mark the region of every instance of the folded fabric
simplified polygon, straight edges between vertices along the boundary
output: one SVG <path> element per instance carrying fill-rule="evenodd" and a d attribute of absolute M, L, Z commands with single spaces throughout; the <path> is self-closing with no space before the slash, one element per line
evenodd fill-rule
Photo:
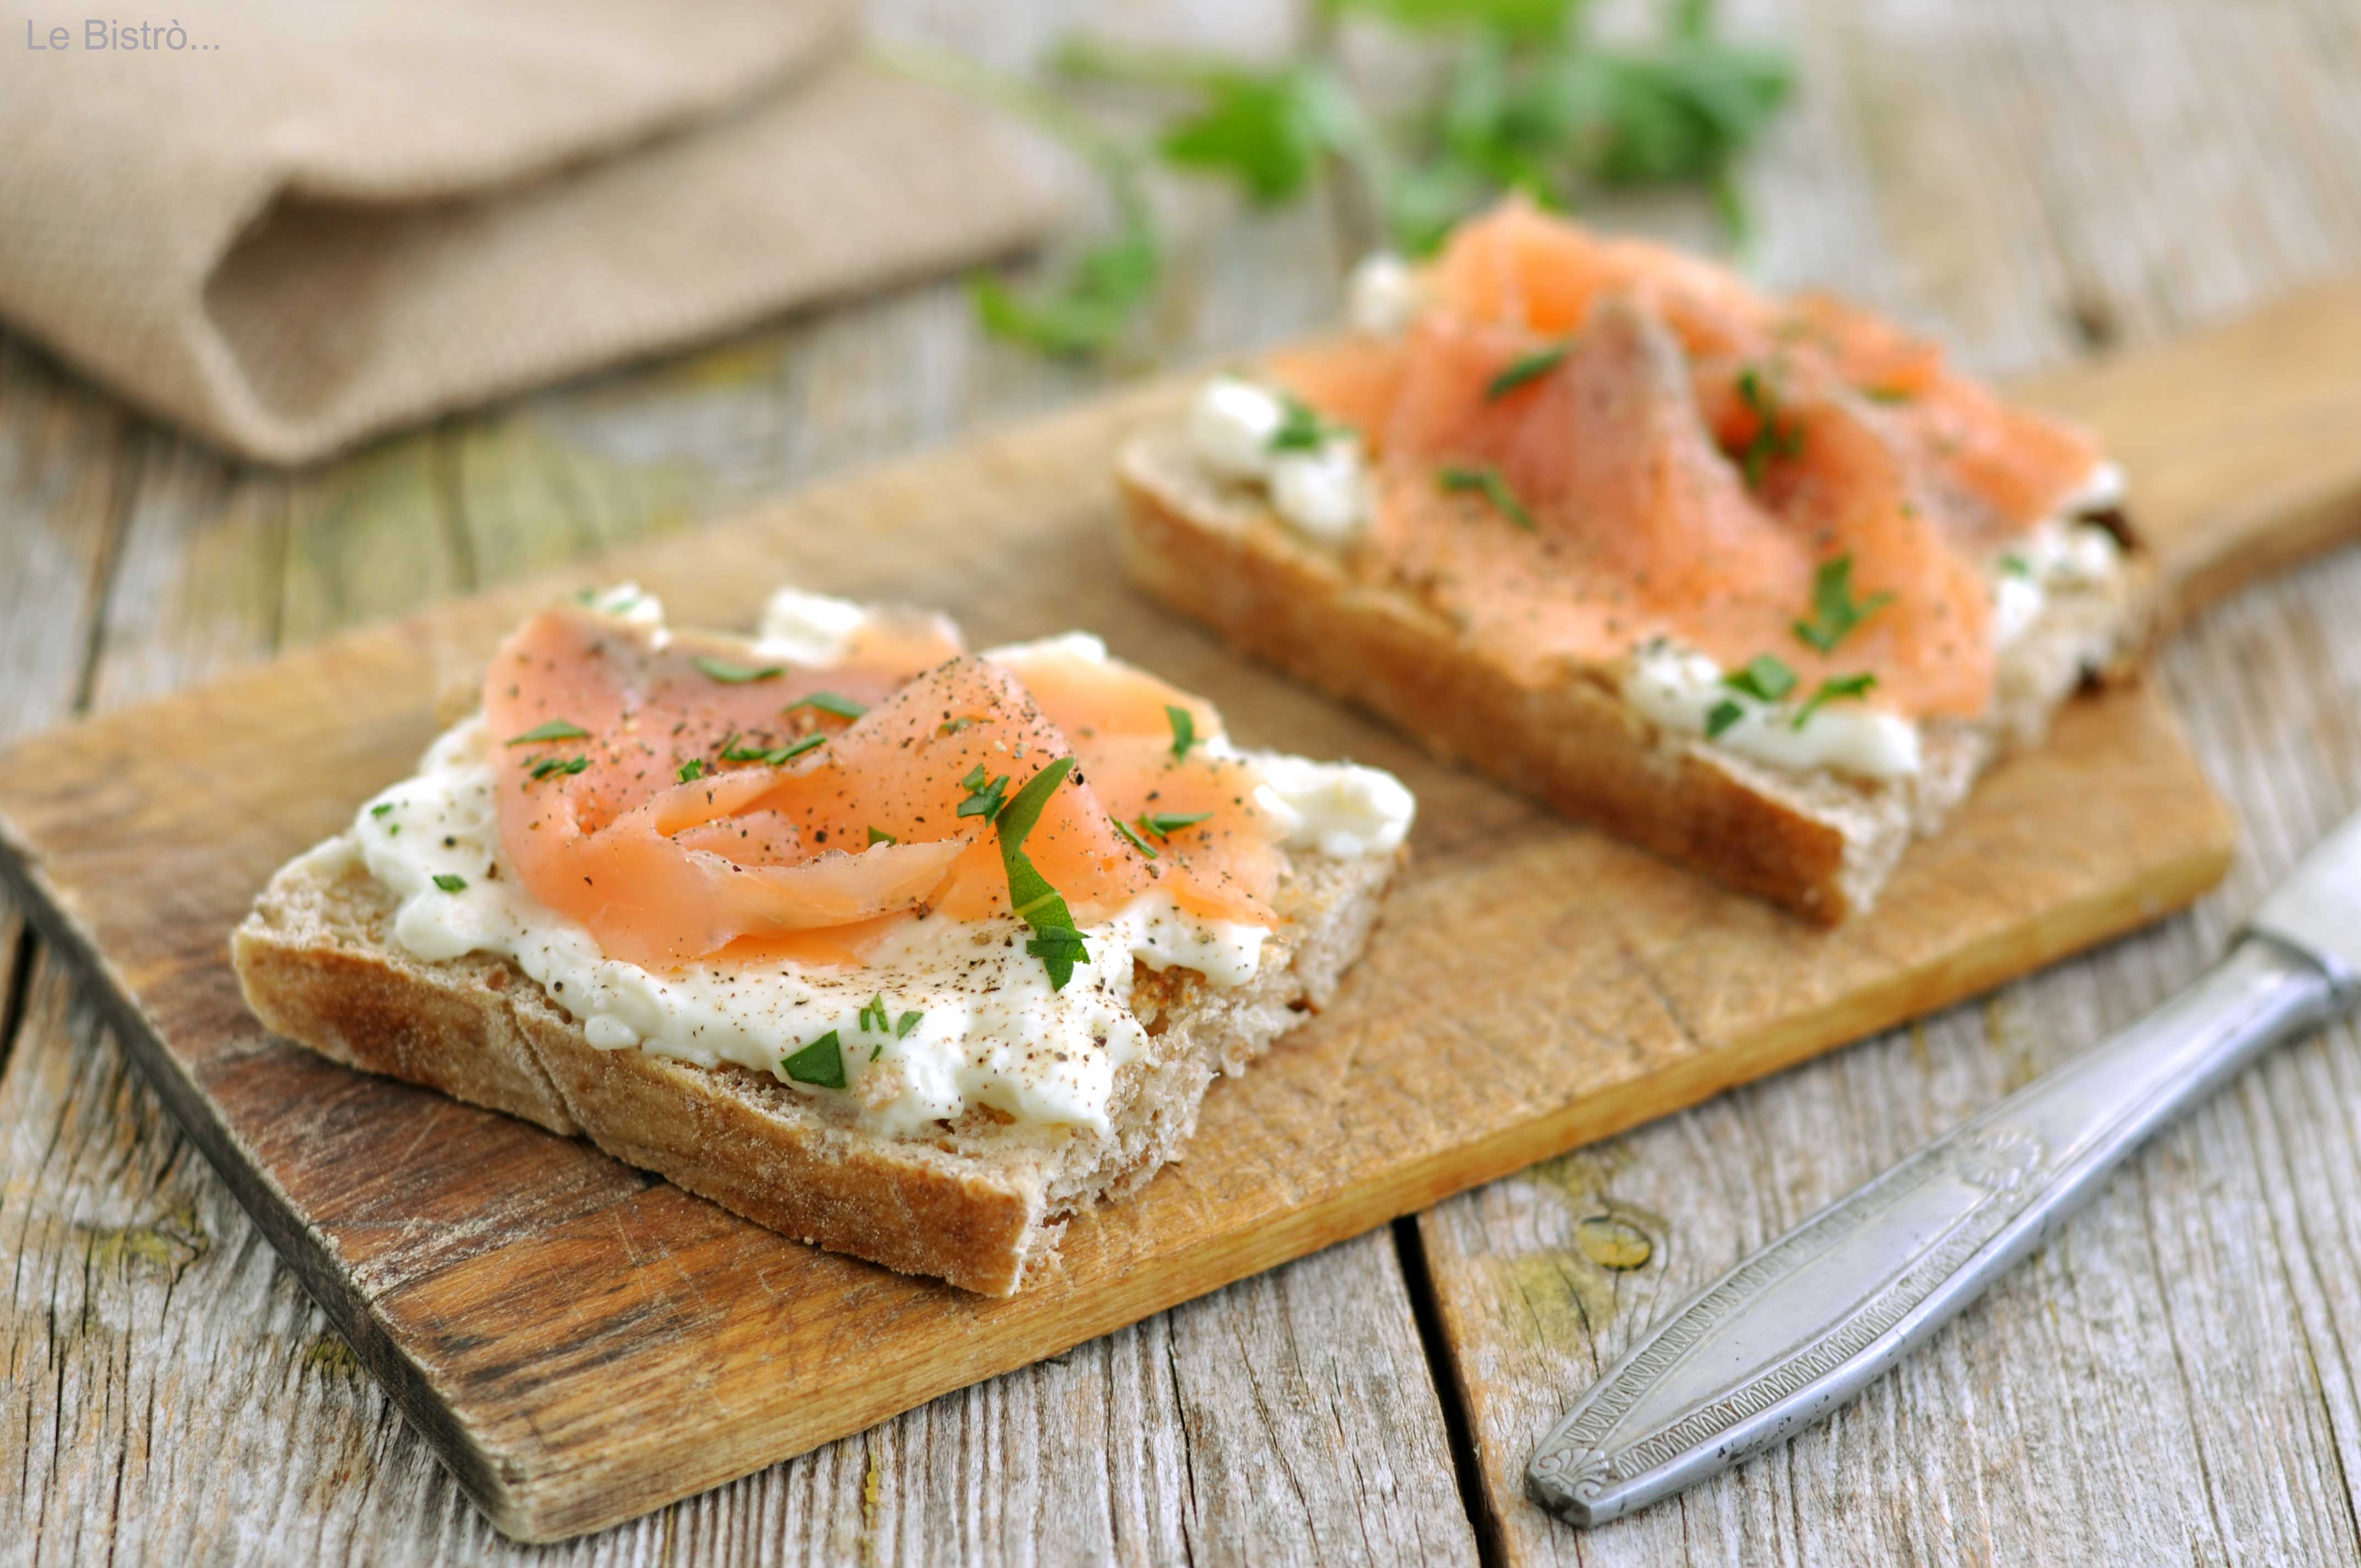
<path fill-rule="evenodd" d="M 0 313 L 138 404 L 242 454 L 282 463 L 308 459 L 369 433 L 636 354 L 711 336 L 781 309 L 974 259 L 1035 238 L 1049 218 L 1048 197 L 1012 160 L 993 125 L 969 105 L 861 62 L 853 11 L 841 0 L 263 0 L 189 5 L 110 6 L 107 19 L 34 17 L 0 55 Z"/>

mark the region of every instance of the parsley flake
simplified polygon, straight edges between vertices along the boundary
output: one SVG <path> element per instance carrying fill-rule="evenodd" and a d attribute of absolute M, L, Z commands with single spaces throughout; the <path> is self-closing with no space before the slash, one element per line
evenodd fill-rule
<path fill-rule="evenodd" d="M 465 879 L 459 875 L 449 873 L 437 873 L 432 879 L 434 886 L 446 893 L 455 894 L 465 890 L 467 884 Z"/>
<path fill-rule="evenodd" d="M 394 803 L 389 802 L 384 802 L 372 806 L 369 809 L 369 815 L 373 817 L 382 817 L 391 812 L 394 808 Z"/>
<path fill-rule="evenodd" d="M 1812 619 L 1793 623 L 1797 638 L 1823 653 L 1829 652 L 1864 620 L 1894 600 L 1893 593 L 1876 592 L 1859 601 L 1853 598 L 1850 583 L 1852 558 L 1850 553 L 1822 564 L 1815 576 Z"/>
<path fill-rule="evenodd" d="M 1004 808 L 1004 794 L 1011 777 L 1004 774 L 992 778 L 988 784 L 983 782 L 984 772 L 980 764 L 961 783 L 972 792 L 957 807 L 956 816 L 961 817 L 981 816 L 988 822 L 996 820 Z"/>
<path fill-rule="evenodd" d="M 923 1015 L 922 1012 L 914 1010 L 905 1012 L 896 1022 L 895 1028 L 895 1038 L 906 1037 L 917 1025 L 922 1019 Z"/>
<path fill-rule="evenodd" d="M 566 719 L 559 718 L 550 720 L 533 729 L 511 738 L 503 744 L 510 746 L 566 740 L 587 739 L 591 734 L 588 730 Z"/>
<path fill-rule="evenodd" d="M 1074 964 L 1090 957 L 1066 902 L 1024 853 L 1022 846 L 1050 795 L 1074 769 L 1071 755 L 1057 760 L 1028 781 L 995 818 L 1012 909 L 1036 934 L 1027 942 L 1027 953 L 1042 959 L 1055 992 L 1071 981 Z"/>
<path fill-rule="evenodd" d="M 1173 833 L 1209 819 L 1213 813 L 1202 812 L 1194 814 L 1142 814 L 1134 820 L 1147 832 L 1160 839 L 1169 839 Z"/>
<path fill-rule="evenodd" d="M 1757 656 L 1738 671 L 1724 676 L 1723 684 L 1732 689 L 1767 703 L 1775 703 L 1792 692 L 1797 684 L 1797 677 L 1792 669 L 1774 656 L 1765 654 Z"/>
<path fill-rule="evenodd" d="M 866 706 L 838 694 L 823 691 L 811 694 L 787 705 L 783 713 L 791 712 L 799 707 L 809 707 L 850 720 L 861 718 L 867 710 Z"/>
<path fill-rule="evenodd" d="M 1266 445 L 1271 452 L 1316 451 L 1332 436 L 1347 433 L 1349 427 L 1330 423 L 1308 404 L 1290 394 L 1282 393 L 1282 421 L 1268 440 Z"/>
<path fill-rule="evenodd" d="M 1165 709 L 1173 735 L 1171 751 L 1175 760 L 1183 760 L 1197 740 L 1192 713 L 1188 708 L 1176 705 L 1167 705 Z"/>
<path fill-rule="evenodd" d="M 1439 477 L 1440 488 L 1446 494 L 1479 492 L 1509 521 L 1518 527 L 1532 532 L 1537 529 L 1534 521 L 1496 466 L 1449 466 L 1441 470 Z"/>
<path fill-rule="evenodd" d="M 554 775 L 568 776 L 582 773 L 590 764 L 590 759 L 586 755 L 577 755 L 569 759 L 554 757 L 543 758 L 530 768 L 530 777 L 537 782 Z"/>
<path fill-rule="evenodd" d="M 1800 425 L 1782 422 L 1775 397 L 1758 372 L 1751 367 L 1741 372 L 1737 389 L 1745 406 L 1758 417 L 1757 428 L 1741 453 L 1741 463 L 1749 488 L 1760 488 L 1771 460 L 1792 458 L 1802 453 L 1805 433 Z"/>
<path fill-rule="evenodd" d="M 1874 674 L 1865 673 L 1824 680 L 1798 712 L 1793 722 L 1793 728 L 1800 731 L 1824 704 L 1833 700 L 1863 698 L 1877 684 Z"/>
<path fill-rule="evenodd" d="M 753 748 L 726 745 L 719 754 L 724 762 L 752 762 L 777 766 L 806 753 L 824 743 L 829 737 L 817 732 L 778 748 Z"/>
<path fill-rule="evenodd" d="M 898 843 L 898 839 L 894 835 L 884 831 L 871 825 L 867 829 L 867 842 L 872 846 L 882 844 L 892 845 Z"/>
<path fill-rule="evenodd" d="M 1114 825 L 1121 836 L 1145 857 L 1152 860 L 1159 858 L 1158 851 L 1148 845 L 1144 839 L 1127 824 L 1119 819 L 1115 819 Z"/>
<path fill-rule="evenodd" d="M 858 1016 L 858 1028 L 883 1033 L 890 1029 L 890 1016 L 883 1004 L 881 992 L 873 995 L 872 999 L 862 1008 Z"/>
<path fill-rule="evenodd" d="M 704 776 L 708 766 L 702 758 L 693 758 L 681 765 L 677 772 L 677 777 L 680 783 L 691 783 Z"/>
<path fill-rule="evenodd" d="M 782 1057 L 781 1067 L 784 1076 L 792 1080 L 836 1090 L 844 1090 L 847 1081 L 838 1030 L 829 1030 L 791 1055 Z"/>
<path fill-rule="evenodd" d="M 1706 732 L 1708 739 L 1717 739 L 1741 720 L 1745 715 L 1745 709 L 1736 701 L 1725 698 L 1716 703 L 1707 715 Z"/>
<path fill-rule="evenodd" d="M 2033 576 L 2031 563 L 2023 555 L 2013 552 L 2002 555 L 1999 564 L 2000 571 L 2008 576 L 2030 579 Z"/>
<path fill-rule="evenodd" d="M 1524 355 L 1511 361 L 1490 379 L 1484 390 L 1487 400 L 1496 400 L 1556 368 L 1569 356 L 1570 345 L 1560 344 Z"/>
<path fill-rule="evenodd" d="M 756 667 L 742 665 L 698 654 L 692 661 L 696 667 L 711 678 L 727 685 L 745 684 L 774 678 L 785 673 L 785 665 Z"/>

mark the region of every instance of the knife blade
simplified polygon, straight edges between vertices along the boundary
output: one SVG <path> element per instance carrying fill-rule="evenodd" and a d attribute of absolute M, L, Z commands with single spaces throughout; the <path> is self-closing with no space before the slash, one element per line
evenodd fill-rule
<path fill-rule="evenodd" d="M 2361 1001 L 2361 815 L 2326 837 L 2271 894 L 2221 960 L 2157 1011 L 2040 1077 L 1770 1243 L 1673 1310 L 1612 1365 L 1543 1440 L 1527 1468 L 1527 1493 L 1536 1503 L 1578 1527 L 1606 1522 L 1669 1496 L 1822 1420 L 1925 1341 L 2041 1241 L 2154 1131 L 2217 1089 L 2268 1048 L 2319 1026 Z"/>

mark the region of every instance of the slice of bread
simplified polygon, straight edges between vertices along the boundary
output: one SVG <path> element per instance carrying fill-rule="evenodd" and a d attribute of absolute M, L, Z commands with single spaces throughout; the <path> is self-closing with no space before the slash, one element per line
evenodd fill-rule
<path fill-rule="evenodd" d="M 2144 639 L 2147 571 L 2138 560 L 2108 588 L 2059 597 L 2004 655 L 1993 711 L 1978 721 L 1933 720 L 1923 728 L 1921 773 L 1886 783 L 1763 766 L 1699 737 L 1658 729 L 1623 700 L 1618 668 L 1568 664 L 1554 681 L 1534 686 L 1468 647 L 1452 622 L 1410 592 L 1356 580 L 1340 552 L 1282 522 L 1259 488 L 1224 480 L 1204 466 L 1179 430 L 1139 436 L 1120 454 L 1117 474 L 1126 502 L 1119 545 L 1128 576 L 1152 598 L 1213 628 L 1236 648 L 1394 724 L 1442 760 L 1467 764 L 1559 810 L 1816 919 L 1831 923 L 1868 909 L 1913 837 L 1935 832 L 1986 767 L 2009 750 L 2038 740 L 2058 708 L 2087 675 L 2124 669 Z"/>
<path fill-rule="evenodd" d="M 232 938 L 233 959 L 249 1006 L 267 1026 L 337 1061 L 418 1084 L 578 1137 L 786 1235 L 990 1295 L 1010 1295 L 1054 1248 L 1067 1215 L 1136 1190 L 1182 1150 L 1214 1075 L 1239 1072 L 1306 1013 L 1323 1005 L 1364 946 L 1399 855 L 1335 859 L 1299 850 L 1289 857 L 1275 903 L 1281 921 L 1253 979 L 1225 991 L 1191 970 L 1137 969 L 1132 1007 L 1150 1039 L 1148 1053 L 1120 1069 L 1110 1112 L 1114 1135 L 1014 1120 L 976 1106 L 925 1141 L 884 1137 L 859 1127 L 848 1109 L 738 1066 L 700 1067 L 634 1047 L 601 1049 L 511 960 L 482 951 L 435 963 L 414 959 L 391 936 L 397 899 L 368 872 L 349 838 L 337 838 L 280 869 Z"/>

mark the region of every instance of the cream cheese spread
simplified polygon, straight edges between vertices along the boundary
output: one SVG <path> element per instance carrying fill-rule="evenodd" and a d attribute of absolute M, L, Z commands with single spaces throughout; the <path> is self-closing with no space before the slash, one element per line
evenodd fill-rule
<path fill-rule="evenodd" d="M 1304 533 L 1329 543 L 1344 543 L 1363 529 L 1369 511 L 1368 483 L 1360 441 L 1350 433 L 1330 432 L 1308 448 L 1279 450 L 1272 445 L 1286 421 L 1286 405 L 1278 391 L 1235 377 L 1221 376 L 1205 382 L 1192 404 L 1187 420 L 1188 440 L 1198 460 L 1224 479 L 1265 487 L 1279 515 Z"/>
<path fill-rule="evenodd" d="M 1798 773 L 1823 769 L 1884 781 L 1916 774 L 1922 766 L 1919 728 L 1907 718 L 1850 703 L 1823 705 L 1797 724 L 1801 707 L 1790 702 L 1765 703 L 1729 685 L 1719 664 L 1710 656 L 1662 639 L 1636 650 L 1620 688 L 1627 703 L 1649 720 L 1667 729 L 1706 736 L 1711 712 L 1724 701 L 1737 705 L 1741 717 L 1711 740 L 1713 743 L 1742 757 Z"/>

